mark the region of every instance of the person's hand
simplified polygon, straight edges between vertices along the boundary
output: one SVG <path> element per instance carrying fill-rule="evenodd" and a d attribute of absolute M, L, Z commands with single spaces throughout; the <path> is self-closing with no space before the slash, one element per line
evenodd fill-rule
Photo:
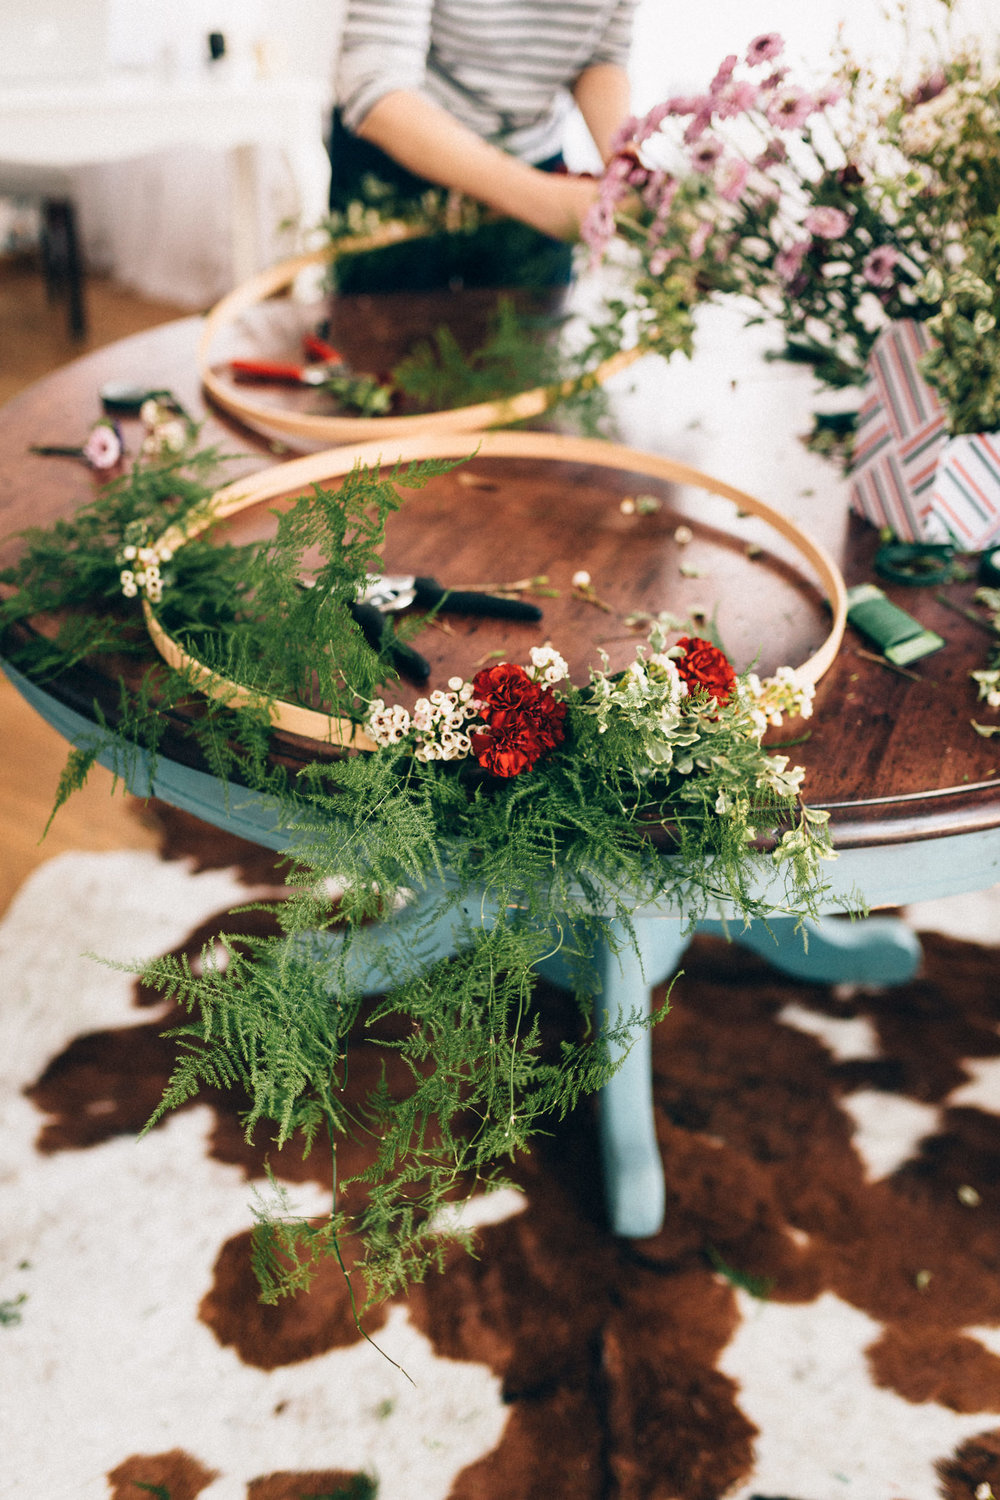
<path fill-rule="evenodd" d="M 599 190 L 598 180 L 591 175 L 541 172 L 536 169 L 535 191 L 519 216 L 541 232 L 557 240 L 573 242 L 579 239 L 581 226 L 588 212 L 597 199 Z"/>
<path fill-rule="evenodd" d="M 391 154 L 396 161 L 418 176 L 471 197 L 501 215 L 517 218 L 555 239 L 572 242 L 580 238 L 580 227 L 599 191 L 598 181 L 590 176 L 545 172 L 486 142 L 429 99 L 416 92 L 402 89 L 389 92 L 375 103 L 359 129 L 359 136 Z"/>

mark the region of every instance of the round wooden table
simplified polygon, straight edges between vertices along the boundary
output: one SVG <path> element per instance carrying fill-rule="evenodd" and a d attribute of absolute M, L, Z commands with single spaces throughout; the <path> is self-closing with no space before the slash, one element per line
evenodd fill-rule
<path fill-rule="evenodd" d="M 417 641 L 441 683 L 499 647 L 515 660 L 546 638 L 564 652 L 577 678 L 600 648 L 622 666 L 641 637 L 626 622 L 633 611 L 705 609 L 740 667 L 757 659 L 762 670 L 805 660 L 829 629 L 824 601 L 789 549 L 758 523 L 725 514 L 699 492 L 677 492 L 630 472 L 595 472 L 585 465 L 502 463 L 475 457 L 429 487 L 392 520 L 384 552 L 388 572 L 431 573 L 452 587 L 481 587 L 545 573 L 558 595 L 541 599 L 545 617 L 541 628 L 451 618 L 448 631 L 424 630 Z M 969 581 L 936 588 L 885 587 L 890 596 L 946 640 L 946 646 L 904 674 L 879 661 L 851 629 L 817 692 L 813 719 L 789 726 L 792 759 L 806 766 L 806 800 L 828 810 L 839 859 L 830 866 L 830 912 L 851 909 L 859 895 L 873 908 L 988 887 L 1000 879 L 1000 749 L 970 727 L 979 714 L 969 671 L 983 664 L 990 637 L 955 607 L 969 608 L 975 585 Z M 804 398 L 801 385 L 779 372 L 768 389 L 759 378 L 740 387 L 717 360 L 688 366 L 645 361 L 612 395 L 627 441 L 695 465 L 790 512 L 839 561 L 848 583 L 870 580 L 878 538 L 870 526 L 847 514 L 844 487 L 832 469 L 798 450 L 793 425 Z M 170 389 L 204 424 L 203 439 L 241 456 L 225 470 L 227 479 L 277 461 L 265 440 L 204 407 L 192 362 L 201 320 L 190 317 L 84 356 L 35 385 L 0 411 L 0 566 L 17 554 L 16 531 L 64 517 L 93 493 L 95 478 L 79 463 L 31 454 L 30 444 L 79 442 L 100 414 L 99 389 L 110 381 Z M 611 1220 L 626 1235 L 655 1233 L 664 1201 L 648 1084 L 648 1033 L 641 1033 L 601 1103 Z M 920 957 L 915 939 L 897 922 L 874 919 L 868 923 L 822 922 L 810 936 L 808 955 L 784 931 L 736 933 L 738 940 L 817 982 L 849 978 L 888 983 L 909 977 Z M 180 734 L 168 733 L 154 774 L 131 785 L 272 848 L 286 847 L 270 807 L 246 795 L 229 800 Z M 674 970 L 688 938 L 678 911 L 637 912 L 640 953 L 603 957 L 604 1004 L 611 1014 Z M 71 741 L 87 737 L 95 701 L 113 707 L 115 686 L 97 667 L 85 663 L 40 689 L 7 664 L 13 684 Z M 293 765 L 323 752 L 319 745 L 276 734 L 273 752 Z M 581 599 L 569 585 L 574 571 L 586 568 L 606 609 Z M 654 506 L 622 507 L 641 494 L 652 494 Z M 126 438 L 134 452 L 139 429 L 126 421 Z M 708 419 L 691 418 L 700 394 Z M 719 465 L 740 452 L 739 472 Z M 678 542 L 680 523 L 694 534 Z"/>

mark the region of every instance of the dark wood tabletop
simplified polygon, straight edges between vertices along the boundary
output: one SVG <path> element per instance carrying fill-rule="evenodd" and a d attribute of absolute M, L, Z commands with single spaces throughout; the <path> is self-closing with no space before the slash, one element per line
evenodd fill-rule
<path fill-rule="evenodd" d="M 805 660 L 830 628 L 826 607 L 793 551 L 768 529 L 696 491 L 681 491 L 628 470 L 596 470 L 586 465 L 472 457 L 417 494 L 391 519 L 385 549 L 386 571 L 431 574 L 452 587 L 486 587 L 544 574 L 555 592 L 539 599 L 545 618 L 539 627 L 453 617 L 418 636 L 438 686 L 455 672 L 467 676 L 495 650 L 526 662 L 529 647 L 548 639 L 567 656 L 577 682 L 604 650 L 615 667 L 629 661 L 641 636 L 628 622 L 635 612 L 705 610 L 740 667 L 755 662 L 763 672 Z M 904 675 L 871 658 L 869 646 L 849 627 L 837 659 L 818 687 L 814 718 L 771 732 L 771 741 L 808 736 L 788 753 L 807 768 L 807 800 L 829 809 L 838 846 L 860 848 L 1000 827 L 1000 744 L 976 735 L 970 720 L 992 720 L 978 705 L 969 672 L 982 665 L 991 642 L 987 632 L 941 601 L 936 588 L 883 585 L 891 597 L 946 639 L 946 646 Z M 80 442 L 100 414 L 99 389 L 109 380 L 169 388 L 204 424 L 203 439 L 239 456 L 224 472 L 228 480 L 280 460 L 268 442 L 216 411 L 206 411 L 196 379 L 194 353 L 202 320 L 188 317 L 83 356 L 37 384 L 0 410 L 0 564 L 16 555 L 18 529 L 51 523 L 91 497 L 96 480 L 81 463 L 31 454 L 31 444 Z M 850 583 L 873 579 L 874 529 L 845 511 L 844 491 L 831 465 L 829 484 L 794 495 L 796 519 L 832 552 Z M 87 664 L 48 690 L 74 704 L 88 704 L 101 684 Z M 953 606 L 970 607 L 975 582 L 949 583 L 944 591 Z M 570 586 L 574 572 L 587 569 L 600 603 L 587 602 Z M 671 455 L 670 430 L 647 434 L 648 449 Z M 278 736 L 275 752 L 300 758 L 311 749 Z M 689 433 L 682 458 L 712 472 Z M 263 524 L 259 514 L 242 518 L 235 532 L 246 538 Z M 650 493 L 659 508 L 630 510 L 620 503 Z M 138 423 L 123 424 L 131 451 L 138 445 Z M 691 541 L 677 542 L 678 525 L 691 529 Z M 763 498 L 781 509 L 784 496 L 777 491 Z M 739 474 L 717 476 L 752 489 Z M 656 380 L 655 366 L 636 379 Z"/>

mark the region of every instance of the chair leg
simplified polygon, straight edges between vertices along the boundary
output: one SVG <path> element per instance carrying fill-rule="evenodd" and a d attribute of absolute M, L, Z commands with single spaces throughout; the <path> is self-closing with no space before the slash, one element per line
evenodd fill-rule
<path fill-rule="evenodd" d="M 74 205 L 67 199 L 45 200 L 43 218 L 43 263 L 50 300 L 66 295 L 69 333 L 73 339 L 80 339 L 86 334 L 86 320 L 83 290 L 83 271 Z"/>

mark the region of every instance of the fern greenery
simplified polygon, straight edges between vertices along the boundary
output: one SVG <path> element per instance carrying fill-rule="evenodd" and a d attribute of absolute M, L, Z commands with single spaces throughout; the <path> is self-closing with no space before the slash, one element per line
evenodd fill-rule
<path fill-rule="evenodd" d="M 25 535 L 21 561 L 2 576 L 4 654 L 39 684 L 82 661 L 104 657 L 121 690 L 115 713 L 96 709 L 93 738 L 71 753 L 56 804 L 72 793 L 109 740 L 157 756 L 167 722 L 181 726 L 218 778 L 266 795 L 288 837 L 289 894 L 274 904 L 271 934 L 237 933 L 190 965 L 183 958 L 162 958 L 135 971 L 183 1008 L 172 1077 L 153 1121 L 209 1088 L 236 1092 L 248 1138 L 332 1155 L 334 1188 L 327 1217 L 297 1218 L 275 1184 L 259 1207 L 253 1255 L 265 1301 L 305 1288 L 325 1257 L 361 1268 L 369 1298 L 397 1292 L 439 1262 L 458 1229 L 443 1227 L 445 1204 L 504 1181 L 511 1159 L 610 1077 L 613 1053 L 645 1020 L 624 1014 L 592 1029 L 594 944 L 628 942 L 631 914 L 642 900 L 678 899 L 692 920 L 720 897 L 747 916 L 814 911 L 822 889 L 817 858 L 827 851 L 822 820 L 799 805 L 796 783 L 762 750 L 742 691 L 726 705 L 699 693 L 672 709 L 669 657 L 653 656 L 633 675 L 564 690 L 563 737 L 523 775 L 489 776 L 475 759 L 421 759 L 406 738 L 369 753 L 319 757 L 294 774 L 273 758 L 266 716 L 203 697 L 182 674 L 154 663 L 138 609 L 120 593 L 122 538 L 138 545 L 205 507 L 220 454 L 192 453 L 138 466 L 66 521 Z M 365 574 L 376 569 L 385 520 L 402 496 L 449 465 L 425 462 L 382 475 L 358 468 L 335 492 L 316 488 L 279 517 L 271 541 L 240 549 L 195 539 L 164 564 L 160 620 L 202 660 L 260 691 L 363 720 L 376 687 L 388 692 L 391 670 L 363 640 L 346 608 Z M 535 967 L 558 948 L 568 963 L 579 998 L 579 1024 L 554 1037 L 535 1001 Z M 361 1044 L 377 1062 L 365 1084 L 348 1067 Z M 784 880 L 782 897 L 758 895 L 762 868 Z M 368 1164 L 346 1174 L 343 1157 Z M 307 556 L 314 583 L 301 586 Z"/>

